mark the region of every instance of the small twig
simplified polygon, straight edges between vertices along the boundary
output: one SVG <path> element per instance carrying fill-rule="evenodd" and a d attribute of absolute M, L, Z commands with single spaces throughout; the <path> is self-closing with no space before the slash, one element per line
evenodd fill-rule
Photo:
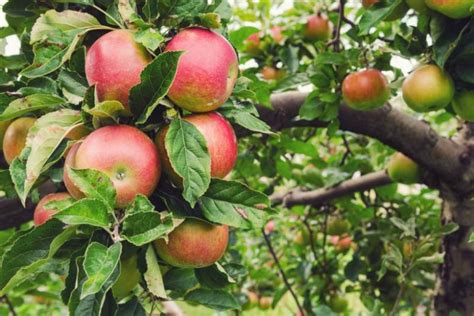
<path fill-rule="evenodd" d="M 392 308 L 389 314 L 389 316 L 395 316 L 398 308 L 398 306 L 402 297 L 403 292 L 404 290 L 405 284 L 406 283 L 402 282 L 399 289 L 396 299 Z"/>
<path fill-rule="evenodd" d="M 280 273 L 284 283 L 292 296 L 297 305 L 298 309 L 302 315 L 305 315 L 305 311 L 299 301 L 297 296 L 293 290 L 282 267 L 269 238 L 267 234 L 265 232 L 263 228 L 262 229 L 262 233 L 267 246 Z"/>
<path fill-rule="evenodd" d="M 15 310 L 13 305 L 9 299 L 7 295 L 4 295 L 2 298 L 2 299 L 8 306 L 10 313 L 11 311 L 12 316 L 17 316 L 17 314 Z"/>
<path fill-rule="evenodd" d="M 345 0 L 340 0 L 339 3 L 339 16 L 337 26 L 335 31 L 335 35 L 333 41 L 334 51 L 338 52 L 341 48 L 340 38 L 341 36 L 341 30 L 344 19 L 344 12 Z"/>
<path fill-rule="evenodd" d="M 344 133 L 342 136 L 342 137 L 346 151 L 343 156 L 343 157 L 340 163 L 340 166 L 344 165 L 346 160 L 348 157 L 348 156 L 352 154 L 352 152 L 350 148 L 349 144 L 345 135 Z"/>
<path fill-rule="evenodd" d="M 328 208 L 326 213 L 325 214 L 323 226 L 323 243 L 322 247 L 323 253 L 323 258 L 324 270 L 326 270 L 327 262 L 327 253 L 326 249 L 327 239 L 328 234 L 327 233 L 327 226 L 329 215 L 329 208 Z"/>

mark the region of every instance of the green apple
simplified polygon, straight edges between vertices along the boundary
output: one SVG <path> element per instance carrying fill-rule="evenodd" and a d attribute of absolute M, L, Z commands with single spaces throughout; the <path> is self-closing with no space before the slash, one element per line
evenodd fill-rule
<path fill-rule="evenodd" d="M 468 91 L 470 90 L 463 90 L 456 93 L 452 103 L 453 104 L 453 108 L 457 115 L 469 122 L 474 122 L 474 90 Z"/>
<path fill-rule="evenodd" d="M 387 166 L 387 171 L 390 178 L 395 182 L 407 184 L 411 184 L 416 183 L 420 181 L 420 169 L 418 165 L 412 160 L 404 155 L 400 153 L 396 153 L 390 160 Z"/>

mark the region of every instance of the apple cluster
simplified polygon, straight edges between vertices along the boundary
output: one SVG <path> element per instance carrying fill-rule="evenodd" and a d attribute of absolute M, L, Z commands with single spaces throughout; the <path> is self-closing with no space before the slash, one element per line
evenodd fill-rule
<path fill-rule="evenodd" d="M 232 45 L 221 35 L 208 29 L 191 27 L 180 31 L 166 44 L 165 51 L 182 51 L 174 80 L 168 92 L 168 97 L 178 108 L 191 113 L 181 117 L 196 127 L 206 140 L 211 162 L 211 177 L 224 178 L 233 168 L 237 158 L 237 139 L 231 124 L 215 110 L 227 101 L 232 92 L 238 76 L 238 58 Z M 182 178 L 173 170 L 165 145 L 165 140 L 169 127 L 164 124 L 157 133 L 154 140 L 135 126 L 121 124 L 101 127 L 76 142 L 66 154 L 63 179 L 67 192 L 46 195 L 37 206 L 34 215 L 34 225 L 40 225 L 52 217 L 55 211 L 44 207 L 49 201 L 84 198 L 84 194 L 71 173 L 71 169 L 93 169 L 101 172 L 109 177 L 116 191 L 116 205 L 120 208 L 127 207 L 139 194 L 149 196 L 154 192 L 163 173 L 179 188 L 182 184 Z M 97 101 L 115 100 L 121 102 L 125 110 L 123 115 L 129 115 L 133 112 L 129 103 L 130 89 L 141 82 L 140 74 L 153 59 L 146 49 L 135 41 L 131 30 L 115 30 L 107 33 L 94 42 L 86 53 L 85 70 L 88 84 L 95 87 Z M 228 241 L 228 226 L 216 225 L 197 218 L 187 218 L 168 235 L 168 240 L 160 239 L 154 242 L 155 249 L 162 259 L 172 266 L 194 268 L 209 266 L 221 258 L 226 249 Z M 23 136 L 22 143 L 11 144 L 10 137 L 5 137 L 4 149 L 9 161 L 23 149 L 28 128 L 34 123 L 34 119 L 26 118 L 12 122 L 5 135 L 11 134 L 10 129 L 20 130 Z M 124 266 L 136 266 L 134 259 L 128 259 Z"/>

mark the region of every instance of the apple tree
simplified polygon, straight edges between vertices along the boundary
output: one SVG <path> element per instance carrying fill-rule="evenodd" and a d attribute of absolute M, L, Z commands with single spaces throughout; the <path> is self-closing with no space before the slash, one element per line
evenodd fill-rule
<path fill-rule="evenodd" d="M 474 115 L 473 0 L 316 1 L 222 0 L 10 0 L 2 7 L 8 25 L 0 29 L 0 38 L 17 37 L 21 46 L 17 54 L 0 57 L 0 141 L 2 145 L 0 219 L 0 310 L 8 314 L 145 315 L 153 312 L 203 314 L 213 310 L 234 313 L 253 313 L 313 315 L 394 314 L 474 315 L 474 227 L 472 198 L 474 178 L 472 140 Z"/>

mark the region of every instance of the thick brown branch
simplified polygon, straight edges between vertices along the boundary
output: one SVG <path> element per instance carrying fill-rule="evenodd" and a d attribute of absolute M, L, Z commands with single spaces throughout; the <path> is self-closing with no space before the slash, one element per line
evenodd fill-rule
<path fill-rule="evenodd" d="M 392 182 L 385 171 L 379 171 L 356 178 L 345 181 L 335 187 L 318 189 L 317 190 L 309 191 L 294 190 L 289 192 L 272 194 L 271 198 L 272 204 L 282 204 L 288 207 L 296 205 L 309 205 L 318 206 L 328 202 L 334 199 L 380 186 L 388 184 Z"/>
<path fill-rule="evenodd" d="M 339 116 L 341 129 L 374 138 L 403 153 L 411 158 L 450 186 L 465 190 L 466 184 L 470 179 L 465 179 L 464 175 L 470 163 L 469 155 L 465 146 L 444 137 L 439 136 L 427 123 L 420 121 L 393 108 L 388 104 L 380 108 L 370 111 L 358 111 L 341 104 Z M 274 131 L 296 126 L 321 127 L 326 123 L 317 120 L 311 121 L 304 121 L 297 118 L 299 110 L 308 93 L 298 92 L 286 92 L 273 95 L 271 99 L 274 110 L 259 107 L 261 118 L 271 126 Z"/>

